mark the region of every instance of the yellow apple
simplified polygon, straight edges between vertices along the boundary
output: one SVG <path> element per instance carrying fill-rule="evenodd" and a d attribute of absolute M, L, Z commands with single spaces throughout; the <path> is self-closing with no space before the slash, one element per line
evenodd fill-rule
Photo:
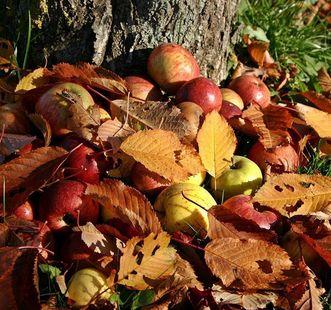
<path fill-rule="evenodd" d="M 241 194 L 250 195 L 261 186 L 263 178 L 261 170 L 253 161 L 245 157 L 236 155 L 233 158 L 233 162 L 231 166 L 219 177 L 217 179 L 213 178 L 211 180 L 211 187 L 213 195 L 218 202 L 221 202 L 233 196 Z"/>
<path fill-rule="evenodd" d="M 93 298 L 104 299 L 109 299 L 111 295 L 109 288 L 107 284 L 106 277 L 103 273 L 96 269 L 92 268 L 85 268 L 76 272 L 71 278 L 68 285 L 68 297 L 74 301 L 74 307 L 81 307 L 85 306 L 91 302 Z"/>
<path fill-rule="evenodd" d="M 168 187 L 159 194 L 154 205 L 155 210 L 159 212 L 160 219 L 165 229 L 170 233 L 172 233 L 179 230 L 191 234 L 199 234 L 202 238 L 206 235 L 209 225 L 207 210 L 216 204 L 216 202 L 210 193 L 205 189 L 197 184 L 183 183 L 177 183 Z"/>
<path fill-rule="evenodd" d="M 206 177 L 206 171 L 204 170 L 202 171 L 201 171 L 196 174 L 189 177 L 184 183 L 188 183 L 192 184 L 201 185 L 204 181 Z"/>

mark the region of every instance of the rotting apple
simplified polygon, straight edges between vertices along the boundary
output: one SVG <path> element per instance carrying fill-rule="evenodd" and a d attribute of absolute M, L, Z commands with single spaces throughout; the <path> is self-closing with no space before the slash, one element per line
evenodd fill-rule
<path fill-rule="evenodd" d="M 162 98 L 162 93 L 159 88 L 150 81 L 147 77 L 139 76 L 126 76 L 125 79 L 131 91 L 130 95 L 136 99 L 143 100 L 143 101 L 147 100 L 152 101 L 160 101 Z"/>
<path fill-rule="evenodd" d="M 164 43 L 154 48 L 149 57 L 147 63 L 147 69 L 148 73 L 152 78 L 161 88 L 163 90 L 169 94 L 175 94 L 178 89 L 186 82 L 199 76 L 200 72 L 199 66 L 196 60 L 189 50 L 180 45 L 172 43 Z"/>
<path fill-rule="evenodd" d="M 68 127 L 68 121 L 70 120 L 71 114 L 69 110 L 70 106 L 73 102 L 71 101 L 76 101 L 80 104 L 83 109 L 88 110 L 95 105 L 93 98 L 87 90 L 82 86 L 75 83 L 68 82 L 56 84 L 42 95 L 37 102 L 35 106 L 35 111 L 43 116 L 49 123 L 52 130 L 52 134 L 56 136 L 62 135 L 71 131 Z"/>
<path fill-rule="evenodd" d="M 187 82 L 178 89 L 175 99 L 177 104 L 187 101 L 193 102 L 199 105 L 202 109 L 205 114 L 209 113 L 213 110 L 219 111 L 222 106 L 222 94 L 219 87 L 212 81 L 204 77 L 197 77 Z"/>
<path fill-rule="evenodd" d="M 299 164 L 299 158 L 297 153 L 293 147 L 290 144 L 286 145 L 281 145 L 270 149 L 266 149 L 260 141 L 257 141 L 250 149 L 248 154 L 248 158 L 255 162 L 259 166 L 262 171 L 266 171 L 267 167 L 270 166 L 272 172 L 293 172 L 298 168 Z"/>
<path fill-rule="evenodd" d="M 238 107 L 241 110 L 245 109 L 244 108 L 244 103 L 240 95 L 233 90 L 229 88 L 221 88 L 222 97 L 223 105 L 226 101 L 227 102 Z"/>
<path fill-rule="evenodd" d="M 204 238 L 209 227 L 208 214 L 208 209 L 217 204 L 211 194 L 205 189 L 199 185 L 187 183 L 177 183 L 168 187 L 159 194 L 155 202 L 154 207 L 157 212 L 164 227 L 169 233 L 173 233 L 178 230 L 192 235 L 197 234 Z"/>
<path fill-rule="evenodd" d="M 219 202 L 230 197 L 241 194 L 250 195 L 254 193 L 262 184 L 263 178 L 261 170 L 257 164 L 251 160 L 247 158 L 242 156 L 234 155 L 232 161 L 232 165 L 226 170 L 216 179 L 213 177 L 211 180 L 211 187 L 214 198 Z"/>
<path fill-rule="evenodd" d="M 93 303 L 94 299 L 109 299 L 111 295 L 110 290 L 107 283 L 107 278 L 105 274 L 98 270 L 94 268 L 84 268 L 74 273 L 74 274 L 70 279 L 68 285 L 68 298 L 74 302 L 73 307 L 82 307 L 87 305 L 91 302 Z"/>
<path fill-rule="evenodd" d="M 241 97 L 243 101 L 245 106 L 247 106 L 251 104 L 258 105 L 262 108 L 267 107 L 270 103 L 271 98 L 269 89 L 263 81 L 254 76 L 248 75 L 244 75 L 239 77 L 238 77 L 231 81 L 228 87 L 236 92 Z"/>
<path fill-rule="evenodd" d="M 97 223 L 99 216 L 99 205 L 89 197 L 84 196 L 86 185 L 81 182 L 73 180 L 63 180 L 54 184 L 44 191 L 39 200 L 39 216 L 42 221 L 46 221 L 51 230 L 58 232 L 66 230 L 71 226 L 76 225 L 79 217 L 79 224 L 84 224 L 89 221 L 93 223 Z"/>
<path fill-rule="evenodd" d="M 25 220 L 32 221 L 34 218 L 34 210 L 31 203 L 28 201 L 26 201 L 26 202 L 17 207 L 13 212 L 14 215 L 18 218 Z"/>

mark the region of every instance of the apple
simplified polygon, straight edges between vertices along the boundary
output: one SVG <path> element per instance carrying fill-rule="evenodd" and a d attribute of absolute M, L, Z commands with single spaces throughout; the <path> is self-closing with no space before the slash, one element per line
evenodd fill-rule
<path fill-rule="evenodd" d="M 26 134 L 32 131 L 31 123 L 26 114 L 23 108 L 20 104 L 14 104 L 9 104 L 0 105 L 0 132 L 2 132 L 2 127 L 5 126 L 5 133 L 16 134 Z"/>
<path fill-rule="evenodd" d="M 177 183 L 168 187 L 159 194 L 154 204 L 154 208 L 158 213 L 160 220 L 167 232 L 172 233 L 178 231 L 178 230 L 191 235 L 199 234 L 201 237 L 205 237 L 209 226 L 208 215 L 208 209 L 217 204 L 211 194 L 205 189 L 199 185 L 187 183 Z"/>
<path fill-rule="evenodd" d="M 81 182 L 73 180 L 63 180 L 54 184 L 47 189 L 45 191 L 40 198 L 39 203 L 39 216 L 42 221 L 46 221 L 51 230 L 58 232 L 65 231 L 71 226 L 75 226 L 77 223 L 79 213 L 79 224 L 84 224 L 89 221 L 93 223 L 97 223 L 99 216 L 99 208 L 98 204 L 88 197 L 84 195 L 86 185 Z"/>
<path fill-rule="evenodd" d="M 13 214 L 18 218 L 25 220 L 32 221 L 34 218 L 34 211 L 32 206 L 30 202 L 28 201 L 26 201 L 26 202 L 22 204 L 13 211 Z"/>
<path fill-rule="evenodd" d="M 178 104 L 178 108 L 180 109 L 182 114 L 187 121 L 188 121 L 190 134 L 185 137 L 189 142 L 193 141 L 196 137 L 198 130 L 200 126 L 200 120 L 203 114 L 203 110 L 200 106 L 193 102 L 186 101 Z"/>
<path fill-rule="evenodd" d="M 238 77 L 231 81 L 228 87 L 236 92 L 241 97 L 243 101 L 245 106 L 252 104 L 257 105 L 263 108 L 267 107 L 270 103 L 271 98 L 269 89 L 268 88 L 263 81 L 254 76 L 248 75 L 244 75 L 239 77 Z"/>
<path fill-rule="evenodd" d="M 226 170 L 216 179 L 213 177 L 211 180 L 211 187 L 213 195 L 218 202 L 222 202 L 222 199 L 227 199 L 230 197 L 241 194 L 250 195 L 254 193 L 262 184 L 263 178 L 261 170 L 257 164 L 251 160 L 247 158 L 242 156 L 234 155 L 232 161 L 232 165 Z"/>
<path fill-rule="evenodd" d="M 107 283 L 107 278 L 105 274 L 98 270 L 94 268 L 84 268 L 74 273 L 70 279 L 68 285 L 68 298 L 74 302 L 73 307 L 82 307 L 87 305 L 91 302 L 93 303 L 94 299 L 104 299 L 108 300 L 110 298 L 111 294 L 109 287 Z"/>
<path fill-rule="evenodd" d="M 57 84 L 45 92 L 40 98 L 37 102 L 35 106 L 35 111 L 43 116 L 49 123 L 52 130 L 52 134 L 56 136 L 62 135 L 67 133 L 71 131 L 69 127 L 69 123 L 71 116 L 69 109 L 70 105 L 72 104 L 68 98 L 67 100 L 67 95 L 72 96 L 74 100 L 79 100 L 80 103 L 85 110 L 88 110 L 95 105 L 94 101 L 92 97 L 88 91 L 82 86 L 75 83 L 67 82 Z"/>
<path fill-rule="evenodd" d="M 220 111 L 222 104 L 222 94 L 219 87 L 212 81 L 204 77 L 198 77 L 187 82 L 182 86 L 177 91 L 175 99 L 177 104 L 186 101 L 190 101 L 195 103 L 199 105 L 202 109 L 205 114 L 209 113 L 213 110 Z"/>
<path fill-rule="evenodd" d="M 244 103 L 241 97 L 233 90 L 229 88 L 221 88 L 222 98 L 223 104 L 226 103 L 226 102 L 236 106 L 241 110 L 245 109 L 244 108 Z"/>
<path fill-rule="evenodd" d="M 186 82 L 199 76 L 200 72 L 199 65 L 191 53 L 186 49 L 180 45 L 172 43 L 164 43 L 154 48 L 148 58 L 147 65 L 147 69 L 148 73 L 152 78 L 161 88 L 163 90 L 169 94 L 175 94 L 178 89 Z"/>
<path fill-rule="evenodd" d="M 299 164 L 299 158 L 297 153 L 293 147 L 289 144 L 284 146 L 278 146 L 274 148 L 270 149 L 266 149 L 260 141 L 257 141 L 250 149 L 248 154 L 248 158 L 255 162 L 259 166 L 262 171 L 266 170 L 268 166 L 271 166 L 271 172 L 293 172 L 298 168 Z"/>
<path fill-rule="evenodd" d="M 137 76 L 126 76 L 125 79 L 131 91 L 131 94 L 130 94 L 133 98 L 145 101 L 145 100 L 154 101 L 160 101 L 162 98 L 162 93 L 159 88 L 150 81 L 147 77 Z"/>
<path fill-rule="evenodd" d="M 232 118 L 241 116 L 242 114 L 242 110 L 237 106 L 227 101 L 223 101 L 222 104 L 222 106 L 220 110 L 220 114 L 226 118 L 228 120 L 232 119 Z"/>

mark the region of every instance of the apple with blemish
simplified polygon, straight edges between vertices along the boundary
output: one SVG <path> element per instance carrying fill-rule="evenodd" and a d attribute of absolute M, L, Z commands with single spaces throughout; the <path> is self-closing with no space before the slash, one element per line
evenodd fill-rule
<path fill-rule="evenodd" d="M 193 102 L 200 106 L 205 114 L 206 114 L 214 110 L 220 111 L 222 104 L 222 94 L 219 87 L 212 81 L 204 77 L 198 77 L 187 82 L 182 86 L 177 91 L 175 99 L 177 104 L 187 101 Z"/>
<path fill-rule="evenodd" d="M 238 77 L 231 81 L 228 87 L 234 91 L 240 96 L 243 101 L 244 105 L 247 106 L 251 104 L 260 106 L 262 108 L 266 108 L 270 104 L 271 98 L 270 92 L 268 88 L 265 83 L 261 80 L 254 76 L 248 75 L 244 75 L 239 77 Z"/>
<path fill-rule="evenodd" d="M 266 171 L 269 165 L 272 172 L 291 172 L 296 171 L 299 165 L 299 158 L 297 153 L 293 147 L 290 144 L 286 145 L 281 145 L 270 149 L 266 149 L 263 144 L 258 140 L 250 149 L 248 154 L 248 158 L 255 162 L 259 166 L 262 171 Z"/>
<path fill-rule="evenodd" d="M 35 106 L 35 111 L 43 116 L 48 122 L 52 130 L 52 134 L 56 136 L 62 135 L 70 132 L 70 123 L 72 115 L 69 108 L 72 103 L 71 97 L 80 104 L 82 108 L 88 111 L 95 105 L 93 98 L 87 90 L 82 86 L 75 83 L 68 82 L 64 83 L 55 84 L 52 88 L 49 89 L 40 97 Z"/>
<path fill-rule="evenodd" d="M 78 219 L 81 226 L 87 222 L 97 223 L 99 216 L 99 205 L 89 197 L 84 195 L 86 184 L 73 180 L 63 180 L 54 184 L 45 190 L 39 200 L 39 216 L 42 221 L 46 221 L 51 230 L 58 232 L 67 230 L 71 227 L 77 225 Z"/>
<path fill-rule="evenodd" d="M 34 209 L 32 205 L 29 201 L 26 201 L 26 202 L 17 207 L 13 212 L 14 215 L 19 218 L 23 220 L 25 220 L 32 221 L 34 218 Z"/>
<path fill-rule="evenodd" d="M 147 65 L 147 69 L 148 73 L 151 77 L 161 88 L 163 90 L 169 94 L 175 94 L 178 89 L 186 82 L 199 76 L 200 72 L 199 66 L 196 60 L 189 50 L 180 45 L 172 43 L 164 43 L 154 48 L 148 58 Z"/>
<path fill-rule="evenodd" d="M 200 122 L 203 114 L 203 110 L 200 106 L 193 102 L 185 101 L 186 102 L 182 102 L 177 105 L 179 109 L 180 109 L 183 116 L 188 122 L 189 129 L 189 135 L 185 136 L 185 138 L 189 141 L 193 141 L 196 137 L 198 130 L 200 126 Z"/>
<path fill-rule="evenodd" d="M 162 93 L 158 87 L 154 84 L 147 78 L 142 76 L 129 76 L 125 77 L 125 79 L 126 83 L 127 82 L 130 89 L 130 96 L 134 98 L 134 99 L 138 99 L 144 101 L 148 100 L 149 101 L 158 101 L 162 100 Z"/>

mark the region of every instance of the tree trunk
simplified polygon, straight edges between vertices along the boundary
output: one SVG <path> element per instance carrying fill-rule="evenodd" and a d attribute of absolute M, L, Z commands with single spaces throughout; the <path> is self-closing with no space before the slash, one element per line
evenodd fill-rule
<path fill-rule="evenodd" d="M 10 0 L 12 12 L 12 19 L 2 19 L 8 25 L 16 19 L 16 28 L 22 29 L 24 34 L 28 31 L 26 16 L 29 8 L 32 15 L 33 27 L 33 37 L 30 55 L 31 65 L 42 64 L 42 58 L 45 53 L 49 65 L 61 62 L 76 63 L 80 61 L 91 62 L 108 68 L 121 75 L 144 73 L 146 69 L 146 61 L 151 49 L 163 42 L 172 42 L 181 44 L 192 52 L 198 60 L 201 70 L 201 74 L 210 78 L 218 83 L 225 78 L 231 43 L 234 43 L 238 36 L 232 31 L 239 0 L 107 0 L 32 0 L 28 1 Z M 18 47 L 24 51 L 26 41 L 19 39 L 22 44 Z"/>

